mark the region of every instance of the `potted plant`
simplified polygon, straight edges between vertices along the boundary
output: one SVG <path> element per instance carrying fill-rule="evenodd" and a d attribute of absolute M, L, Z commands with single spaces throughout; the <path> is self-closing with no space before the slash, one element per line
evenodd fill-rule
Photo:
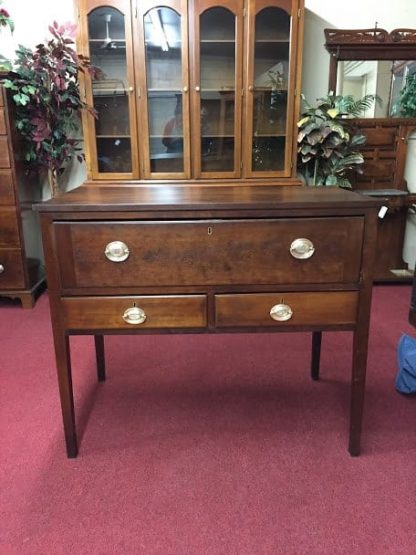
<path fill-rule="evenodd" d="M 298 169 L 306 184 L 316 186 L 322 185 L 333 186 L 351 187 L 351 183 L 348 177 L 348 172 L 353 171 L 361 173 L 364 160 L 359 148 L 366 142 L 365 136 L 354 129 L 351 118 L 358 117 L 378 99 L 375 95 L 367 95 L 360 99 L 356 100 L 350 95 L 343 96 L 330 93 L 326 97 L 318 99 L 316 106 L 311 106 L 302 95 L 304 106 L 301 119 L 297 124 L 298 128 Z"/>
<path fill-rule="evenodd" d="M 24 140 L 25 150 L 25 157 L 29 170 L 41 171 L 46 170 L 52 197 L 59 192 L 59 178 L 70 161 L 76 157 L 81 163 L 84 158 L 80 148 L 80 140 L 77 136 L 80 124 L 80 115 L 84 109 L 96 115 L 95 110 L 86 104 L 81 97 L 79 85 L 79 73 L 89 71 L 96 79 L 98 70 L 91 66 L 88 59 L 76 53 L 73 47 L 76 27 L 72 24 L 60 25 L 55 22 L 48 28 L 52 36 L 46 44 L 39 44 L 33 51 L 21 45 L 16 53 L 17 57 L 11 77 L 4 82 L 4 86 L 12 91 L 12 96 L 16 106 L 16 127 Z"/>

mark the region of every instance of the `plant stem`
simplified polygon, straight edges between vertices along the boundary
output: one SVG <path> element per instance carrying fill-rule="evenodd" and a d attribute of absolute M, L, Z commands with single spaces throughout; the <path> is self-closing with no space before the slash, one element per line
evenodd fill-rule
<path fill-rule="evenodd" d="M 318 158 L 315 159 L 314 168 L 313 181 L 313 185 L 316 186 L 317 173 L 318 165 Z"/>
<path fill-rule="evenodd" d="M 48 169 L 48 181 L 51 193 L 52 198 L 57 196 L 59 192 L 59 188 L 57 176 L 57 171 L 52 169 Z"/>

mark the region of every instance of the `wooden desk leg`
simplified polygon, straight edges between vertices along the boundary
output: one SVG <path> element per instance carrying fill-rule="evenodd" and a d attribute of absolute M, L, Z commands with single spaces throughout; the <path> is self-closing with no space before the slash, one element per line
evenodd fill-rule
<path fill-rule="evenodd" d="M 61 405 L 67 453 L 68 458 L 75 458 L 78 453 L 77 441 L 75 423 L 75 418 L 73 394 L 71 369 L 70 354 L 69 337 L 62 332 L 54 329 L 54 340 L 58 378 Z"/>
<path fill-rule="evenodd" d="M 314 380 L 319 380 L 320 360 L 321 348 L 322 332 L 312 332 L 312 347 L 311 370 L 311 378 Z"/>
<path fill-rule="evenodd" d="M 358 456 L 360 453 L 360 447 L 362 420 L 364 404 L 365 384 L 366 374 L 367 354 L 368 348 L 366 335 L 363 337 L 356 331 L 353 338 L 353 351 L 352 370 L 351 393 L 350 420 L 349 453 L 353 456 Z"/>
<path fill-rule="evenodd" d="M 106 380 L 105 367 L 105 363 L 104 340 L 104 335 L 94 335 L 95 345 L 96 358 L 97 370 L 98 381 L 102 382 Z"/>

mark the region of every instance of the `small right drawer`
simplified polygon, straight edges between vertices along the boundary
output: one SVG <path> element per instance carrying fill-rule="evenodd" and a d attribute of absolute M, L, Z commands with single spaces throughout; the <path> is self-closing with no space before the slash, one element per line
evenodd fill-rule
<path fill-rule="evenodd" d="M 230 294 L 215 295 L 215 322 L 217 328 L 230 327 L 264 327 L 342 325 L 353 325 L 357 320 L 358 292 L 354 291 L 321 291 L 317 292 L 286 292 L 264 293 Z"/>

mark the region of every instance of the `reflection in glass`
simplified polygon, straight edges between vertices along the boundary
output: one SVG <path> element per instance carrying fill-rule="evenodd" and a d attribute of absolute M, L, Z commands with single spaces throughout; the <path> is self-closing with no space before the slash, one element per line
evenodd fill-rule
<path fill-rule="evenodd" d="M 97 137 L 97 151 L 99 152 L 98 161 L 98 166 L 99 172 L 108 173 L 125 173 L 131 171 L 131 146 L 130 139 L 114 137 Z"/>
<path fill-rule="evenodd" d="M 337 76 L 337 94 L 344 95 L 351 95 L 358 99 L 368 94 L 377 95 L 380 100 L 364 112 L 361 117 L 366 118 L 400 116 L 400 94 L 409 76 L 416 72 L 416 61 L 368 60 L 338 61 Z"/>
<path fill-rule="evenodd" d="M 201 102 L 200 106 L 201 128 L 201 171 L 208 172 L 234 171 L 235 97 L 235 74 L 236 60 L 235 27 L 236 23 L 234 14 L 224 8 L 216 7 L 205 11 L 200 17 L 200 62 Z"/>
<path fill-rule="evenodd" d="M 144 18 L 146 70 L 147 86 L 149 137 L 150 167 L 152 172 L 184 172 L 183 145 L 183 136 L 182 77 L 181 38 L 181 19 L 178 13 L 169 8 L 160 7 L 149 10 Z"/>
<path fill-rule="evenodd" d="M 284 169 L 284 160 L 285 140 L 287 121 L 287 95 L 289 68 L 290 27 L 290 15 L 282 9 L 273 7 L 262 10 L 256 17 L 255 33 L 253 111 L 252 166 L 253 171 L 278 171 Z"/>
<path fill-rule="evenodd" d="M 129 114 L 129 101 L 127 93 L 127 69 L 124 15 L 116 9 L 109 7 L 103 7 L 93 10 L 88 18 L 89 44 L 91 63 L 101 69 L 103 73 L 103 78 L 92 83 L 93 103 L 98 115 L 95 125 L 98 165 L 100 172 L 132 172 Z"/>

